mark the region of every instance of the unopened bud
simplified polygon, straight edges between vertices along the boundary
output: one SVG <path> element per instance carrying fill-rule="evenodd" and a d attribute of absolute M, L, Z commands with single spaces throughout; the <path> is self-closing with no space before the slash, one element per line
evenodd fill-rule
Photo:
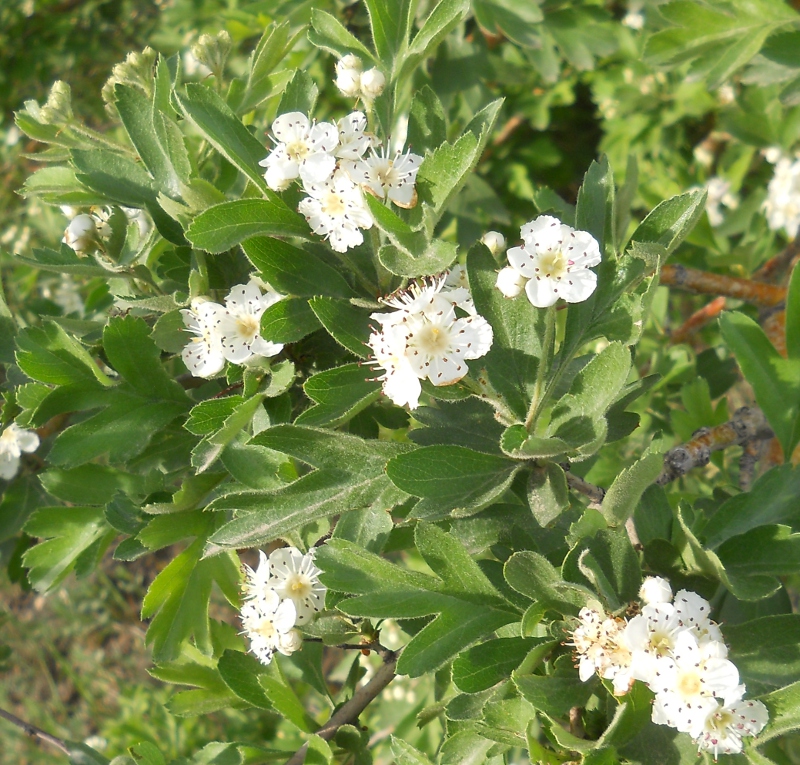
<path fill-rule="evenodd" d="M 203 34 L 191 48 L 191 52 L 198 62 L 206 67 L 219 79 L 222 74 L 227 59 L 232 47 L 232 40 L 230 35 L 226 30 L 222 30 L 216 35 Z"/>
<path fill-rule="evenodd" d="M 527 279 L 513 268 L 509 266 L 501 270 L 498 274 L 496 284 L 497 287 L 505 297 L 512 298 L 516 297 L 521 294 L 525 286 Z"/>
<path fill-rule="evenodd" d="M 385 87 L 386 79 L 382 72 L 375 67 L 362 73 L 361 78 L 361 92 L 365 99 L 372 100 L 381 95 Z"/>
<path fill-rule="evenodd" d="M 653 605 L 661 603 L 668 603 L 672 601 L 673 595 L 670 585 L 666 580 L 660 577 L 648 577 L 644 581 L 640 588 L 639 595 L 640 599 L 647 605 Z"/>
<path fill-rule="evenodd" d="M 154 74 L 153 70 L 157 56 L 157 52 L 148 46 L 141 53 L 133 52 L 129 53 L 124 62 L 113 66 L 112 75 L 103 90 L 105 98 L 111 96 L 107 103 L 113 103 L 113 88 L 116 83 L 120 83 L 136 87 L 144 91 L 148 96 L 152 95 Z"/>
<path fill-rule="evenodd" d="M 96 227 L 94 218 L 90 215 L 86 214 L 81 214 L 74 218 L 64 232 L 64 237 L 62 241 L 76 252 L 80 253 L 84 253 L 94 248 L 96 240 Z"/>
<path fill-rule="evenodd" d="M 46 124 L 64 125 L 72 120 L 73 115 L 71 103 L 71 91 L 68 84 L 60 80 L 55 82 L 51 88 L 47 101 L 40 111 L 40 121 Z"/>
<path fill-rule="evenodd" d="M 361 92 L 361 85 L 362 63 L 358 57 L 352 54 L 349 54 L 336 63 L 336 85 L 345 97 L 352 98 L 357 98 Z"/>
<path fill-rule="evenodd" d="M 506 246 L 506 239 L 500 232 L 494 231 L 487 231 L 480 240 L 491 252 L 495 257 L 505 252 Z"/>

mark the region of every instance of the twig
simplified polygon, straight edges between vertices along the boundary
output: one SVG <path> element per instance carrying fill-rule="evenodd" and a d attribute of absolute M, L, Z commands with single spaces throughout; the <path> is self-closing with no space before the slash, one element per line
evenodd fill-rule
<path fill-rule="evenodd" d="M 719 316 L 726 306 L 726 297 L 718 297 L 713 300 L 691 315 L 681 326 L 671 333 L 670 342 L 674 344 L 685 342 L 688 338 L 707 324 Z"/>
<path fill-rule="evenodd" d="M 787 357 L 786 334 L 786 324 L 785 326 L 786 312 L 784 308 L 778 310 L 762 311 L 760 317 L 760 322 L 765 333 L 772 344 L 781 356 Z"/>
<path fill-rule="evenodd" d="M 770 439 L 774 435 L 760 409 L 753 407 L 742 407 L 735 412 L 731 420 L 713 428 L 700 428 L 689 442 L 673 448 L 665 455 L 663 471 L 656 481 L 656 485 L 664 485 L 677 478 L 684 475 L 694 468 L 706 465 L 709 461 L 712 452 L 734 445 L 743 445 L 750 441 Z"/>
<path fill-rule="evenodd" d="M 569 463 L 561 464 L 561 466 L 565 471 L 567 483 L 570 488 L 588 497 L 591 501 L 592 505 L 597 506 L 601 505 L 606 494 L 606 490 L 588 482 L 576 475 L 570 472 L 570 467 Z"/>
<path fill-rule="evenodd" d="M 353 696 L 334 713 L 326 724 L 315 733 L 325 740 L 330 740 L 341 726 L 353 722 L 369 704 L 395 677 L 395 668 L 399 656 L 398 652 L 391 651 L 384 649 L 383 664 L 366 684 L 357 689 Z M 307 741 L 286 763 L 286 765 L 300 765 L 304 762 L 308 746 Z"/>
<path fill-rule="evenodd" d="M 660 281 L 662 285 L 673 286 L 696 293 L 737 298 L 764 307 L 775 307 L 785 300 L 787 292 L 785 288 L 741 278 L 727 276 L 693 269 L 680 265 L 668 265 L 661 268 Z"/>
<path fill-rule="evenodd" d="M 44 731 L 36 726 L 24 721 L 7 711 L 0 709 L 0 716 L 23 730 L 28 736 L 42 740 L 56 747 L 66 754 L 71 755 L 70 750 L 65 741 Z"/>

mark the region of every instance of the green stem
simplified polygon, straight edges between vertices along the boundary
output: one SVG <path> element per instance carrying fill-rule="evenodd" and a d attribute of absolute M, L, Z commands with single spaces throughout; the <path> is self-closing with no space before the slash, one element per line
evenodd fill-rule
<path fill-rule="evenodd" d="M 547 388 L 546 383 L 550 365 L 553 355 L 555 342 L 556 308 L 552 306 L 546 309 L 545 320 L 545 333 L 542 345 L 542 352 L 539 361 L 532 399 L 525 422 L 526 429 L 530 431 L 540 413 L 546 399 Z"/>

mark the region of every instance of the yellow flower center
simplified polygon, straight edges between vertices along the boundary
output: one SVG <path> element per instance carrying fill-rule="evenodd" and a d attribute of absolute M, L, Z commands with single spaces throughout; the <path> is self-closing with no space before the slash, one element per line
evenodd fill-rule
<path fill-rule="evenodd" d="M 539 268 L 541 273 L 548 277 L 555 279 L 562 279 L 568 272 L 568 261 L 561 251 L 543 253 L 539 258 Z"/>
<path fill-rule="evenodd" d="M 325 195 L 321 202 L 321 207 L 324 214 L 332 216 L 342 216 L 346 210 L 346 206 L 342 197 L 338 194 L 334 192 L 330 192 Z"/>
<path fill-rule="evenodd" d="M 257 633 L 267 640 L 270 640 L 276 636 L 277 632 L 273 620 L 269 618 L 264 618 L 261 622 L 256 630 Z"/>
<path fill-rule="evenodd" d="M 431 324 L 426 324 L 419 332 L 415 333 L 414 342 L 423 351 L 432 355 L 439 355 L 447 350 L 449 337 L 447 333 L 442 331 L 441 327 Z"/>
<path fill-rule="evenodd" d="M 677 681 L 676 688 L 679 694 L 685 698 L 690 698 L 698 695 L 702 688 L 702 683 L 699 675 L 695 672 L 681 672 Z"/>
<path fill-rule="evenodd" d="M 302 161 L 309 153 L 307 141 L 298 140 L 287 144 L 286 147 L 287 154 L 291 160 L 298 162 Z"/>
<path fill-rule="evenodd" d="M 294 574 L 287 577 L 285 589 L 288 597 L 302 599 L 306 598 L 312 593 L 311 581 L 307 576 L 300 574 Z"/>
<path fill-rule="evenodd" d="M 237 330 L 241 337 L 250 342 L 254 339 L 260 328 L 258 319 L 252 314 L 244 314 L 236 318 L 236 324 Z"/>

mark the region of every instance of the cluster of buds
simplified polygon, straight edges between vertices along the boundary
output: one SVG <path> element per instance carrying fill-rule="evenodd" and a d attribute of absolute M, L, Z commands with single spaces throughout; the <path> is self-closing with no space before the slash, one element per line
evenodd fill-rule
<path fill-rule="evenodd" d="M 276 550 L 269 556 L 259 550 L 260 561 L 256 570 L 244 564 L 245 580 L 242 587 L 244 603 L 241 610 L 243 633 L 250 641 L 250 649 L 262 663 L 269 664 L 275 652 L 289 655 L 301 647 L 303 638 L 295 627 L 309 623 L 324 606 L 326 587 L 319 582 L 320 569 L 314 564 L 314 550 L 304 554 L 292 546 Z"/>
<path fill-rule="evenodd" d="M 156 51 L 148 46 L 141 53 L 135 52 L 129 53 L 124 62 L 117 64 L 113 67 L 111 76 L 104 85 L 101 92 L 102 97 L 108 111 L 114 114 L 116 97 L 114 91 L 115 85 L 119 83 L 134 87 L 144 92 L 148 97 L 152 96 L 154 75 L 154 68 L 158 55 Z"/>
<path fill-rule="evenodd" d="M 29 115 L 39 123 L 54 125 L 62 127 L 70 123 L 73 118 L 73 114 L 71 102 L 71 90 L 69 85 L 63 81 L 57 80 L 52 86 L 46 103 L 40 107 L 35 100 L 29 100 L 25 102 L 25 108 Z"/>
<path fill-rule="evenodd" d="M 745 699 L 746 687 L 741 684 L 737 667 L 727 658 L 728 652 L 718 625 L 710 619 L 711 607 L 707 601 L 692 591 L 679 590 L 674 597 L 669 583 L 658 576 L 646 579 L 640 591 L 640 597 L 644 604 L 640 613 L 629 620 L 615 618 L 605 613 L 600 603 L 591 603 L 579 613 L 580 625 L 572 632 L 581 680 L 586 681 L 594 674 L 612 680 L 615 695 L 625 695 L 637 680 L 644 683 L 656 694 L 651 715 L 654 723 L 672 727 L 691 736 L 700 751 L 711 751 L 714 756 L 742 752 L 742 738 L 758 735 L 768 720 L 768 711 L 760 701 Z"/>
<path fill-rule="evenodd" d="M 336 65 L 336 84 L 341 93 L 348 98 L 362 98 L 365 102 L 369 103 L 382 94 L 386 83 L 385 77 L 379 69 L 374 68 L 364 71 L 361 59 L 353 54 L 348 54 L 338 61 Z"/>
<path fill-rule="evenodd" d="M 79 208 L 65 205 L 60 209 L 71 221 L 65 230 L 62 241 L 79 255 L 84 255 L 102 248 L 104 241 L 108 240 L 112 233 L 111 220 L 114 208 L 94 206 L 90 208 L 88 212 L 82 213 Z M 150 232 L 152 225 L 148 215 L 142 210 L 134 208 L 119 207 L 129 223 L 135 223 L 138 229 L 141 240 Z"/>
<path fill-rule="evenodd" d="M 225 64 L 232 48 L 232 40 L 230 35 L 226 30 L 222 30 L 216 35 L 202 34 L 197 41 L 191 48 L 191 54 L 200 65 L 206 67 L 217 79 L 221 78 Z"/>

